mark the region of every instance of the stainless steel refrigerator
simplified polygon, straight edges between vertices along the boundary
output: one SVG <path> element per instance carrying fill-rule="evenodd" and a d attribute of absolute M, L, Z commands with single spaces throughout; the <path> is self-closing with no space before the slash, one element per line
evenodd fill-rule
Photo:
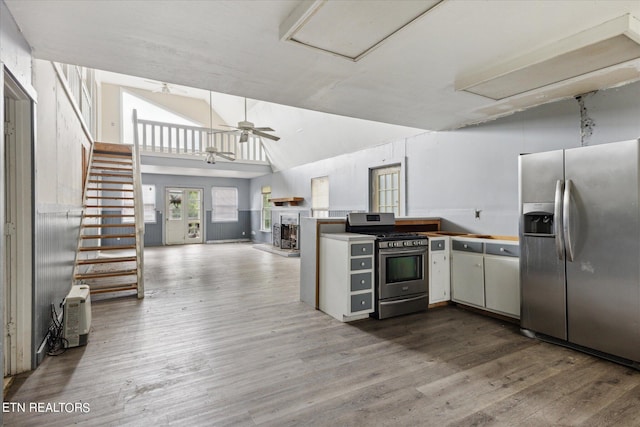
<path fill-rule="evenodd" d="M 637 365 L 640 360 L 640 231 L 639 184 L 640 142 L 626 141 L 550 152 L 521 155 L 519 160 L 520 182 L 521 302 L 521 327 L 543 338 L 551 338 L 606 357 L 622 358 L 621 362 Z"/>

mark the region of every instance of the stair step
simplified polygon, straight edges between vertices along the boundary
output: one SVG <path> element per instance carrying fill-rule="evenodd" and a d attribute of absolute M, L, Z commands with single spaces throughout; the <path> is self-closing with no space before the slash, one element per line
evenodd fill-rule
<path fill-rule="evenodd" d="M 115 292 L 131 290 L 137 290 L 137 283 L 128 283 L 126 284 L 116 285 L 112 285 L 108 287 L 104 287 L 96 288 L 90 286 L 90 293 L 95 294 Z"/>
<path fill-rule="evenodd" d="M 103 239 L 122 238 L 134 238 L 137 236 L 134 234 L 101 234 L 99 235 L 81 235 L 80 238 L 83 239 Z"/>
<path fill-rule="evenodd" d="M 111 200 L 136 200 L 132 197 L 123 197 L 105 196 L 89 196 L 85 197 L 88 199 L 92 199 Z"/>
<path fill-rule="evenodd" d="M 85 219 L 86 218 L 123 218 L 127 217 L 128 218 L 133 218 L 136 216 L 133 214 L 84 214 Z"/>
<path fill-rule="evenodd" d="M 104 159 L 97 157 L 94 156 L 93 161 L 93 163 L 101 163 L 117 165 L 122 165 L 129 166 L 133 165 L 133 161 L 121 161 L 126 159 L 111 160 L 114 158 L 106 158 Z"/>
<path fill-rule="evenodd" d="M 134 205 L 124 205 L 126 206 L 120 205 L 100 205 L 94 204 L 88 205 L 90 204 L 85 204 L 84 207 L 87 208 L 92 208 L 113 209 L 118 209 L 127 208 L 131 209 L 134 208 Z"/>
<path fill-rule="evenodd" d="M 132 223 L 123 223 L 119 224 L 84 224 L 80 227 L 85 228 L 117 228 L 115 227 L 122 228 L 134 228 L 136 224 Z"/>
<path fill-rule="evenodd" d="M 130 172 L 121 174 L 111 173 L 102 173 L 92 172 L 91 171 L 90 176 L 98 176 L 115 177 L 119 177 L 132 179 L 132 173 Z"/>
<path fill-rule="evenodd" d="M 120 167 L 104 166 L 100 166 L 93 164 L 91 168 L 92 171 L 95 170 L 119 171 L 128 172 L 132 172 L 132 167 Z"/>
<path fill-rule="evenodd" d="M 135 190 L 131 189 L 111 188 L 110 188 L 109 188 L 89 187 L 91 188 L 87 188 L 87 191 L 95 191 L 116 192 L 132 192 Z M 88 196 L 89 198 L 94 197 L 92 196 Z"/>
<path fill-rule="evenodd" d="M 127 154 L 131 155 L 132 151 L 132 146 L 123 144 L 116 143 L 112 143 L 96 141 L 94 142 L 93 151 L 95 153 L 104 153 L 123 154 Z"/>
<path fill-rule="evenodd" d="M 125 276 L 136 275 L 137 273 L 137 269 L 131 269 L 129 270 L 116 271 L 106 272 L 86 273 L 82 274 L 76 274 L 73 278 L 77 280 L 94 279 Z"/>
<path fill-rule="evenodd" d="M 75 263 L 78 265 L 82 265 L 105 264 L 109 263 L 128 262 L 133 262 L 137 261 L 136 256 L 132 256 L 128 257 L 123 257 L 103 258 L 99 258 L 80 260 Z"/>
<path fill-rule="evenodd" d="M 104 246 L 84 247 L 80 247 L 79 250 L 83 252 L 98 251 L 104 251 L 121 250 L 136 249 L 136 245 L 115 245 L 113 246 Z"/>
<path fill-rule="evenodd" d="M 91 180 L 90 178 L 89 183 L 112 184 L 123 185 L 132 185 L 132 183 L 131 182 L 121 181 L 101 180 Z M 113 190 L 111 189 L 107 188 L 102 188 L 102 190 Z M 116 190 L 117 189 L 113 189 L 114 190 Z"/>

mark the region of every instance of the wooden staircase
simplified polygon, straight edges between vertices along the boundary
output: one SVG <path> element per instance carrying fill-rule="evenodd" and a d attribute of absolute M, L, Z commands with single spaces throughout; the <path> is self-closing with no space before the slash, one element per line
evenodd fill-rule
<path fill-rule="evenodd" d="M 142 277 L 143 233 L 142 201 L 139 192 L 140 184 L 139 161 L 136 157 L 135 147 L 119 144 L 112 144 L 95 142 L 90 157 L 84 193 L 84 206 L 73 277 L 74 284 L 89 284 L 92 294 L 135 291 L 139 299 L 144 297 L 144 289 Z"/>

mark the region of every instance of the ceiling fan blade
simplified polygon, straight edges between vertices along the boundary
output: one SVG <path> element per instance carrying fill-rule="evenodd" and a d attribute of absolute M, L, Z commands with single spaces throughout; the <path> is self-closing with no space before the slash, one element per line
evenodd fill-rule
<path fill-rule="evenodd" d="M 240 131 L 238 129 L 228 130 L 210 129 L 211 130 L 207 130 L 207 134 L 221 134 L 236 133 Z"/>
<path fill-rule="evenodd" d="M 269 127 L 254 127 L 253 130 L 261 131 L 265 131 L 274 132 L 274 129 L 273 129 Z"/>
<path fill-rule="evenodd" d="M 235 161 L 236 160 L 235 155 L 234 153 L 228 152 L 219 152 L 215 154 L 218 156 L 224 158 L 231 161 Z"/>
<path fill-rule="evenodd" d="M 251 132 L 255 135 L 269 139 L 276 141 L 278 141 L 280 138 L 276 136 L 268 134 L 263 132 L 257 131 L 255 129 Z"/>

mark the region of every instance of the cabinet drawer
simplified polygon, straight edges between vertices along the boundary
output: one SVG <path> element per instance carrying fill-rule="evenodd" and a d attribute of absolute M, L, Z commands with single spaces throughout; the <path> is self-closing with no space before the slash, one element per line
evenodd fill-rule
<path fill-rule="evenodd" d="M 351 256 L 372 255 L 373 253 L 373 247 L 374 249 L 373 243 L 362 243 L 360 244 L 352 244 L 351 247 Z"/>
<path fill-rule="evenodd" d="M 508 245 L 496 243 L 485 243 L 485 250 L 486 254 L 503 256 L 516 257 L 520 257 L 520 249 L 518 245 Z"/>
<path fill-rule="evenodd" d="M 359 291 L 367 289 L 372 289 L 372 272 L 367 272 L 369 273 L 364 273 L 352 274 L 350 282 L 351 282 L 350 287 L 351 292 Z"/>
<path fill-rule="evenodd" d="M 364 293 L 366 294 L 351 295 L 351 311 L 352 313 L 360 311 L 371 310 L 372 306 L 372 293 Z"/>
<path fill-rule="evenodd" d="M 452 242 L 452 249 L 454 250 L 470 252 L 479 253 L 483 252 L 483 242 L 462 241 L 454 240 Z"/>
<path fill-rule="evenodd" d="M 373 262 L 373 258 L 369 257 L 365 258 L 354 258 L 350 260 L 351 271 L 352 270 L 361 270 L 372 269 Z"/>
<path fill-rule="evenodd" d="M 444 251 L 445 249 L 445 241 L 443 240 L 430 240 L 430 248 L 432 252 L 435 251 Z"/>

